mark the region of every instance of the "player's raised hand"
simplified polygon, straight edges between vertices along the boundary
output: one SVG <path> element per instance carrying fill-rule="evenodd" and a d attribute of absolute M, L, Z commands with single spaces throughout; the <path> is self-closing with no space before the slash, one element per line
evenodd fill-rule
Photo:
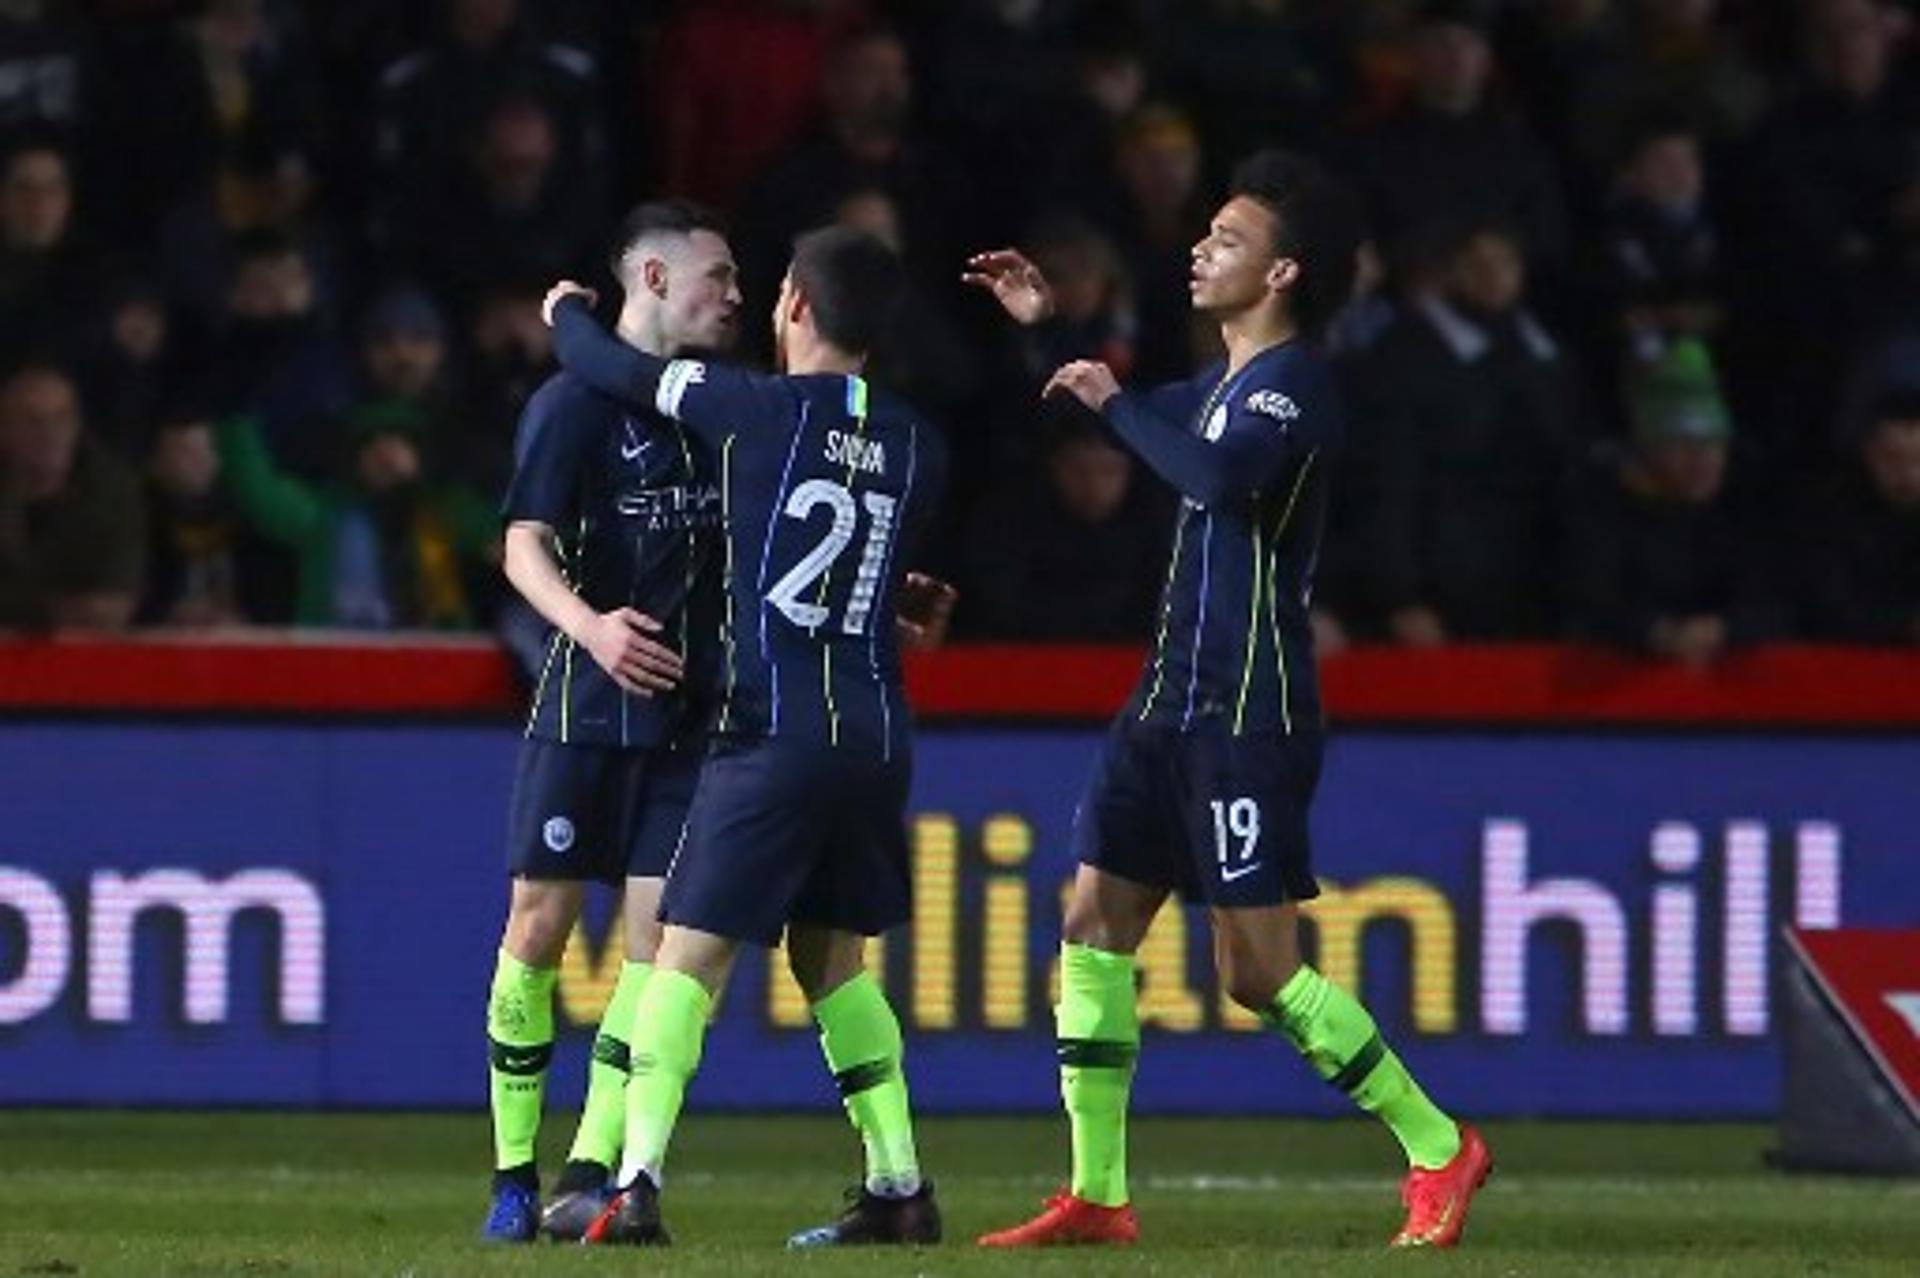
<path fill-rule="evenodd" d="M 1022 325 L 1034 325 L 1050 317 L 1054 312 L 1054 300 L 1051 288 L 1040 270 L 1018 250 L 1009 248 L 978 253 L 969 258 L 961 277 L 963 282 L 990 292 L 1011 317 Z"/>
<path fill-rule="evenodd" d="M 931 649 L 939 647 L 944 641 L 952 613 L 959 594 L 949 583 L 922 573 L 908 572 L 897 595 L 896 627 L 901 642 L 914 648 Z"/>
<path fill-rule="evenodd" d="M 1113 397 L 1120 393 L 1118 381 L 1110 368 L 1104 362 L 1081 360 L 1068 363 L 1055 372 L 1042 392 L 1043 398 L 1062 392 L 1071 394 L 1093 412 L 1100 412 Z"/>
<path fill-rule="evenodd" d="M 651 637 L 663 629 L 661 622 L 630 607 L 597 614 L 575 638 L 603 670 L 625 691 L 643 696 L 674 688 L 685 673 L 682 656 Z"/>
<path fill-rule="evenodd" d="M 552 286 L 545 295 L 541 308 L 541 316 L 544 323 L 549 327 L 553 325 L 555 308 L 559 302 L 570 296 L 580 296 L 590 308 L 597 303 L 597 292 L 573 280 L 563 279 Z"/>

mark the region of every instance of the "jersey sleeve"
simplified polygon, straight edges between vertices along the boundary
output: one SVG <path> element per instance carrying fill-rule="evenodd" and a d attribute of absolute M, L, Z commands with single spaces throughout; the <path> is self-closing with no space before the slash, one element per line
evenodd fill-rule
<path fill-rule="evenodd" d="M 599 414 L 568 410 L 568 397 L 561 382 L 549 382 L 524 408 L 516 435 L 514 467 L 502 505 L 502 514 L 510 521 L 530 521 L 557 528 L 570 524 L 577 511 L 579 479 L 590 456 L 589 448 Z"/>
<path fill-rule="evenodd" d="M 756 374 L 735 367 L 691 359 L 663 359 L 619 341 L 597 323 L 582 301 L 567 298 L 556 306 L 554 316 L 555 352 L 562 365 L 592 388 L 632 408 L 652 408 L 677 421 L 714 446 L 743 424 L 792 407 L 780 379 Z"/>
<path fill-rule="evenodd" d="M 1208 509 L 1243 506 L 1282 473 L 1294 459 L 1323 444 L 1333 431 L 1332 405 L 1320 394 L 1295 385 L 1281 390 L 1282 378 L 1270 374 L 1239 389 L 1197 435 L 1185 424 L 1153 410 L 1152 397 L 1123 394 L 1108 403 L 1104 414 L 1122 439 L 1152 469 L 1187 498 Z"/>

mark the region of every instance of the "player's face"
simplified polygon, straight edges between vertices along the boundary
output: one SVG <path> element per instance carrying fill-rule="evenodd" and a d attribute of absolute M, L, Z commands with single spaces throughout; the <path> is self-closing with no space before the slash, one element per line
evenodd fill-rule
<path fill-rule="evenodd" d="M 1283 283 L 1284 268 L 1292 261 L 1276 254 L 1279 227 L 1277 215 L 1253 199 L 1239 195 L 1223 206 L 1213 219 L 1208 234 L 1193 247 L 1189 290 L 1194 308 L 1219 318 L 1249 310 L 1265 302 Z"/>
<path fill-rule="evenodd" d="M 663 301 L 664 327 L 669 341 L 678 348 L 721 351 L 731 346 L 736 334 L 742 299 L 738 282 L 738 269 L 726 239 L 712 231 L 695 230 L 671 260 L 666 295 Z"/>

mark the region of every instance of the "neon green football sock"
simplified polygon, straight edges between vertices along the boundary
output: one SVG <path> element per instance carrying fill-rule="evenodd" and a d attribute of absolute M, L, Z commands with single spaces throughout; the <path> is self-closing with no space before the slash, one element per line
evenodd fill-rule
<path fill-rule="evenodd" d="M 1262 1017 L 1293 1044 L 1321 1077 L 1349 1095 L 1359 1107 L 1381 1118 L 1401 1143 L 1411 1166 L 1428 1169 L 1444 1166 L 1460 1149 L 1459 1127 L 1427 1097 L 1397 1056 L 1384 1043 L 1371 1016 L 1354 997 L 1305 964 L 1289 980 Z"/>
<path fill-rule="evenodd" d="M 904 1198 L 918 1192 L 921 1184 L 908 1090 L 902 1070 L 903 1042 L 898 1020 L 873 974 L 863 971 L 812 1006 L 823 1052 L 842 1095 L 847 1115 L 862 1139 L 865 1155 L 865 1182 L 870 1193 Z"/>
<path fill-rule="evenodd" d="M 625 1114 L 625 1091 L 628 1078 L 635 1007 L 654 968 L 650 962 L 624 961 L 616 985 L 604 1012 L 592 1048 L 588 1089 L 575 1139 L 568 1156 L 569 1162 L 592 1162 L 611 1169 L 619 1160 L 624 1136 Z"/>
<path fill-rule="evenodd" d="M 554 1034 L 553 993 L 558 969 L 529 967 L 503 949 L 498 953 L 488 1006 L 488 1031 L 490 1050 L 490 1100 L 493 1122 L 497 1169 L 518 1168 L 534 1162 L 546 1072 L 552 1055 Z"/>
<path fill-rule="evenodd" d="M 1062 1097 L 1070 1120 L 1072 1149 L 1072 1194 L 1102 1206 L 1121 1206 L 1128 1201 L 1126 1170 L 1126 1127 L 1131 1085 L 1139 1042 L 1134 958 L 1070 942 L 1062 945 L 1060 1002 L 1055 1010 Z"/>
<path fill-rule="evenodd" d="M 625 1093 L 625 1126 L 623 1159 L 617 1183 L 628 1186 L 639 1172 L 645 1172 L 658 1187 L 665 1155 L 682 1105 L 686 1086 L 699 1064 L 713 998 L 698 980 L 680 971 L 655 969 L 635 1005 L 631 1060 L 631 1074 Z"/>

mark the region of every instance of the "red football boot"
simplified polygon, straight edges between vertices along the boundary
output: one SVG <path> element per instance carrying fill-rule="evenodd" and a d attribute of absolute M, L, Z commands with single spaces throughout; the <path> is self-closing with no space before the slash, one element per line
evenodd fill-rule
<path fill-rule="evenodd" d="M 1440 1169 L 1411 1169 L 1402 1185 L 1402 1200 L 1408 1210 L 1407 1222 L 1389 1244 L 1394 1247 L 1455 1248 L 1463 1235 L 1472 1198 L 1493 1173 L 1493 1162 L 1489 1149 L 1475 1127 L 1460 1125 L 1461 1147 L 1453 1159 Z"/>
<path fill-rule="evenodd" d="M 977 1245 L 995 1248 L 1013 1248 L 1080 1245 L 1131 1245 L 1138 1241 L 1139 1225 L 1132 1204 L 1107 1207 L 1076 1197 L 1064 1189 L 1047 1200 L 1042 1213 L 1026 1223 L 980 1237 Z"/>

